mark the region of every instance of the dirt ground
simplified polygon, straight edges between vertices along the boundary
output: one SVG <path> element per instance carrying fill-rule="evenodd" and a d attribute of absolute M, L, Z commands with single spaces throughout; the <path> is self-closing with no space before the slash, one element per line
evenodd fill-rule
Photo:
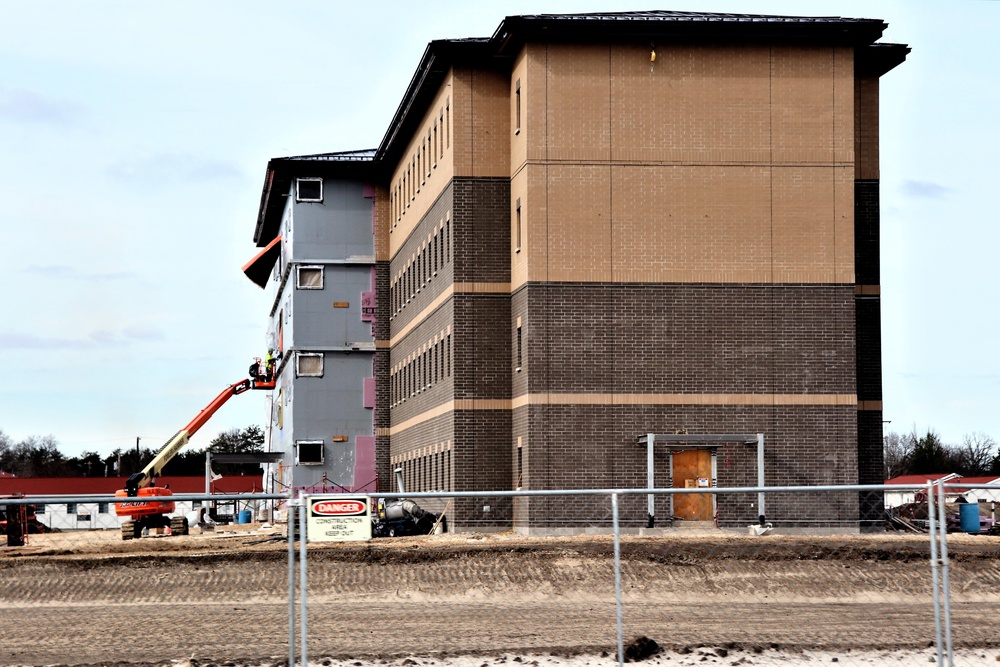
<path fill-rule="evenodd" d="M 616 614 L 612 537 L 527 538 L 516 535 L 447 534 L 343 544 L 308 544 L 306 576 L 308 653 L 315 664 L 428 664 L 472 656 L 476 666 L 543 656 L 565 661 L 606 654 L 600 665 L 615 662 Z M 289 579 L 300 585 L 298 566 L 290 571 L 285 531 L 249 525 L 187 536 L 157 536 L 123 543 L 117 531 L 31 535 L 28 547 L 0 547 L 0 665 L 80 665 L 126 663 L 279 665 L 288 658 L 290 610 L 301 620 L 300 597 L 289 610 Z M 838 656 L 849 665 L 852 652 L 924 651 L 935 636 L 928 537 L 895 535 L 805 537 L 774 534 L 761 537 L 706 531 L 621 539 L 623 616 L 626 640 L 640 634 L 654 639 L 677 659 L 663 664 L 768 664 L 764 656 Z M 1000 643 L 994 620 L 1000 616 L 1000 537 L 949 535 L 949 571 L 955 644 L 964 650 L 977 649 L 993 663 Z"/>

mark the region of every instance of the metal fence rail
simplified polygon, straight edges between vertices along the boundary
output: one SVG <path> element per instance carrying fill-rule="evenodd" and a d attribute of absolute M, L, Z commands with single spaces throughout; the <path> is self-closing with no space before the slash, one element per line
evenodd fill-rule
<path fill-rule="evenodd" d="M 991 629 L 983 621 L 1000 611 L 991 591 L 1000 574 L 989 536 L 957 533 L 945 497 L 957 491 L 941 485 L 910 487 L 926 504 L 926 533 L 916 517 L 909 521 L 914 532 L 873 535 L 863 519 L 836 526 L 811 524 L 808 517 L 768 516 L 737 528 L 719 529 L 715 522 L 659 521 L 655 529 L 621 521 L 623 507 L 644 509 L 650 496 L 680 498 L 694 494 L 756 499 L 762 494 L 789 499 L 812 493 L 832 506 L 858 508 L 900 488 L 880 485 L 687 489 L 626 489 L 380 494 L 386 501 L 405 498 L 433 513 L 443 531 L 449 513 L 465 499 L 487 514 L 532 498 L 578 498 L 589 513 L 568 529 L 529 539 L 490 517 L 435 536 L 375 540 L 365 543 L 314 543 L 307 524 L 311 497 L 270 494 L 232 496 L 178 495 L 178 500 L 280 504 L 276 513 L 258 512 L 251 526 L 192 527 L 190 536 L 162 536 L 122 543 L 115 531 L 68 531 L 30 536 L 26 548 L 6 547 L 0 563 L 0 615 L 19 614 L 25 620 L 0 636 L 0 663 L 34 664 L 169 660 L 202 655 L 217 660 L 287 655 L 288 664 L 305 664 L 319 656 L 397 656 L 604 651 L 621 665 L 638 637 L 682 650 L 765 651 L 775 646 L 788 650 L 821 652 L 849 665 L 858 651 L 918 650 L 932 644 L 939 665 L 961 664 L 962 649 L 993 646 Z M 114 497 L 52 496 L 3 500 L 10 507 L 43 503 L 122 502 Z M 89 622 L 106 628 L 98 648 L 80 630 Z M 357 494 L 372 506 L 377 497 Z"/>

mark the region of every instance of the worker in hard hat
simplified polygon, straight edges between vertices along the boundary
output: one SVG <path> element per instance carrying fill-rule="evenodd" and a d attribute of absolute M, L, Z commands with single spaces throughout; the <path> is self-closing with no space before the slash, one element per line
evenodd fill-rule
<path fill-rule="evenodd" d="M 264 369 L 265 382 L 271 382 L 273 378 L 273 373 L 276 360 L 273 349 L 269 348 L 266 355 Z"/>

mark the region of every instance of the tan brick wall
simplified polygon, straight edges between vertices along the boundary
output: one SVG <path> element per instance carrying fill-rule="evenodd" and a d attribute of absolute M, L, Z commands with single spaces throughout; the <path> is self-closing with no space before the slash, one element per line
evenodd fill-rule
<path fill-rule="evenodd" d="M 376 186 L 374 202 L 374 241 L 376 261 L 386 261 L 390 258 L 389 247 L 391 222 L 390 213 L 389 190 L 383 186 Z"/>
<path fill-rule="evenodd" d="M 516 62 L 514 78 L 521 77 L 522 127 L 512 146 L 526 145 L 527 166 L 512 165 L 512 203 L 522 197 L 523 250 L 512 255 L 512 289 L 529 281 L 752 282 L 853 283 L 855 113 L 852 50 L 843 48 L 658 46 L 656 61 L 651 64 L 649 47 L 619 46 L 528 45 Z"/>
<path fill-rule="evenodd" d="M 454 135 L 453 129 L 455 104 L 453 88 L 454 72 L 446 78 L 424 117 L 417 132 L 411 139 L 399 162 L 394 169 L 389 185 L 389 192 L 400 199 L 390 209 L 388 217 L 389 231 L 388 250 L 390 257 L 394 256 L 404 244 L 419 222 L 447 186 L 455 174 L 453 159 Z M 407 182 L 406 192 L 399 191 L 408 169 L 413 179 L 413 160 L 419 150 L 423 152 L 429 129 L 431 141 L 430 177 L 425 171 L 417 175 L 418 180 L 414 183 Z"/>
<path fill-rule="evenodd" d="M 515 60 L 510 79 L 510 143 L 511 147 L 510 160 L 510 174 L 512 178 L 516 176 L 527 160 L 528 114 L 523 104 L 527 100 L 528 70 L 528 54 L 527 49 L 523 49 Z M 516 87 L 520 82 L 522 107 L 520 117 L 520 127 L 518 127 L 517 98 Z"/>
<path fill-rule="evenodd" d="M 646 46 L 616 46 L 611 49 L 612 97 L 612 156 L 615 161 L 689 163 L 693 162 L 762 163 L 769 160 L 769 53 L 768 47 L 708 47 L 656 46 L 656 62 L 650 62 L 650 48 Z"/>
<path fill-rule="evenodd" d="M 454 175 L 478 177 L 508 177 L 510 173 L 510 124 L 509 91 L 510 80 L 508 75 L 478 70 L 456 69 L 452 78 L 454 94 L 453 108 L 454 150 Z"/>
<path fill-rule="evenodd" d="M 522 284 L 527 280 L 528 256 L 528 240 L 527 231 L 531 223 L 527 185 L 528 181 L 528 172 L 520 169 L 511 179 L 511 278 L 512 284 Z M 521 246 L 520 251 L 517 250 L 518 240 L 516 208 L 519 199 L 521 206 Z"/>

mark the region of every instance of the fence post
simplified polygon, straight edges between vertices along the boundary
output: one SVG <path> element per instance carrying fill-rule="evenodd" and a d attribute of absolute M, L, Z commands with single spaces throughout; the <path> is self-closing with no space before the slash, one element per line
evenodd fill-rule
<path fill-rule="evenodd" d="M 623 667 L 624 658 L 623 649 L 623 632 L 621 586 L 620 532 L 619 528 L 618 493 L 611 493 L 613 520 L 614 551 L 615 590 L 616 604 L 617 630 L 617 647 L 619 667 Z"/>
<path fill-rule="evenodd" d="M 302 503 L 299 518 L 300 572 L 300 626 L 301 642 L 300 659 L 302 667 L 307 667 L 308 663 L 307 654 L 307 544 L 307 516 L 309 512 L 310 499 L 307 495 L 300 497 Z"/>
<path fill-rule="evenodd" d="M 295 628 L 295 555 L 294 544 L 295 540 L 296 500 L 289 497 L 287 508 L 288 562 L 288 601 L 289 635 L 288 647 L 289 659 L 288 663 L 289 667 L 295 667 L 295 645 L 296 641 Z"/>
<path fill-rule="evenodd" d="M 944 487 L 944 480 L 939 480 L 937 485 L 938 497 L 940 548 L 942 592 L 944 619 L 944 632 L 945 648 L 948 667 L 954 667 L 953 655 L 950 603 L 949 565 L 947 547 L 947 529 Z"/>
<path fill-rule="evenodd" d="M 941 616 L 937 546 L 935 500 L 934 489 L 932 483 L 928 481 L 925 488 L 927 501 L 928 524 L 930 544 L 930 560 L 932 580 L 932 591 L 935 627 L 935 643 L 937 655 L 937 665 L 943 666 L 943 650 Z"/>

